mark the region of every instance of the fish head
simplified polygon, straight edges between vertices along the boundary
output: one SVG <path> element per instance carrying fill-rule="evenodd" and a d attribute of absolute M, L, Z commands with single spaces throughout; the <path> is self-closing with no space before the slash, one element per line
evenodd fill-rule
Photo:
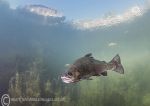
<path fill-rule="evenodd" d="M 68 70 L 67 72 L 62 75 L 61 76 L 62 81 L 66 83 L 71 83 L 78 82 L 80 80 L 79 77 L 80 74 L 77 67 L 74 65 L 72 65 Z"/>

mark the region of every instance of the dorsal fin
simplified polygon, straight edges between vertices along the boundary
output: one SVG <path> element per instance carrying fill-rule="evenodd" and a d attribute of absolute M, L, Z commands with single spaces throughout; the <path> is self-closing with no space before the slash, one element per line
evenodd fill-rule
<path fill-rule="evenodd" d="M 84 56 L 86 57 L 92 57 L 92 53 L 89 53 Z"/>

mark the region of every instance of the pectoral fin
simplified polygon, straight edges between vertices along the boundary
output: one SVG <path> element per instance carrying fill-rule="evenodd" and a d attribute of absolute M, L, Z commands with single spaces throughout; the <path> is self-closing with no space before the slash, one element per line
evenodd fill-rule
<path fill-rule="evenodd" d="M 93 79 L 89 77 L 91 76 L 85 76 L 81 78 L 87 80 L 91 80 Z"/>
<path fill-rule="evenodd" d="M 101 73 L 101 75 L 106 76 L 107 76 L 107 71 L 105 71 Z"/>
<path fill-rule="evenodd" d="M 85 80 L 94 80 L 92 78 L 88 78 Z"/>

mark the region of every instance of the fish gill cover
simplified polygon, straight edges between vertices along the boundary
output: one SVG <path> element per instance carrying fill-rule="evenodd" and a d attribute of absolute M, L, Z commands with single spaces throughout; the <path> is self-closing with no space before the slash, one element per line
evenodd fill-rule
<path fill-rule="evenodd" d="M 22 8 L 11 9 L 7 3 L 0 1 L 0 72 L 0 96 L 6 93 L 10 95 L 13 98 L 25 97 L 46 98 L 65 98 L 64 101 L 36 102 L 11 102 L 11 106 L 86 106 L 150 106 L 150 83 L 149 85 L 150 67 L 149 65 L 150 61 L 150 35 L 149 37 L 150 31 L 150 13 L 149 9 L 144 9 L 141 15 L 133 16 L 132 21 L 126 21 L 111 25 L 108 27 L 103 26 L 97 27 L 88 27 L 86 30 L 78 29 L 78 26 L 74 25 L 74 21 L 68 22 L 66 18 L 62 20 L 62 17 L 45 16 L 43 15 L 46 7 L 42 7 L 42 13 L 32 12 Z M 109 61 L 116 53 L 119 53 L 126 72 L 123 76 L 110 72 L 108 77 L 101 77 L 95 78 L 91 81 L 83 81 L 77 84 L 67 85 L 60 80 L 60 74 L 67 69 L 63 66 L 66 64 L 71 64 L 77 58 L 91 51 L 97 59 Z M 32 6 L 36 9 L 40 6 Z M 56 21 L 47 21 L 52 19 Z M 101 20 L 108 20 L 108 18 Z"/>

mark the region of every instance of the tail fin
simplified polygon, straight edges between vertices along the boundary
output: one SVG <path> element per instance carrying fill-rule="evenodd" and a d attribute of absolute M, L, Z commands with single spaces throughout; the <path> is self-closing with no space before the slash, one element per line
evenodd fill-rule
<path fill-rule="evenodd" d="M 121 60 L 119 55 L 118 54 L 109 62 L 113 64 L 115 68 L 112 70 L 115 71 L 121 74 L 124 74 L 124 69 L 121 63 Z"/>

